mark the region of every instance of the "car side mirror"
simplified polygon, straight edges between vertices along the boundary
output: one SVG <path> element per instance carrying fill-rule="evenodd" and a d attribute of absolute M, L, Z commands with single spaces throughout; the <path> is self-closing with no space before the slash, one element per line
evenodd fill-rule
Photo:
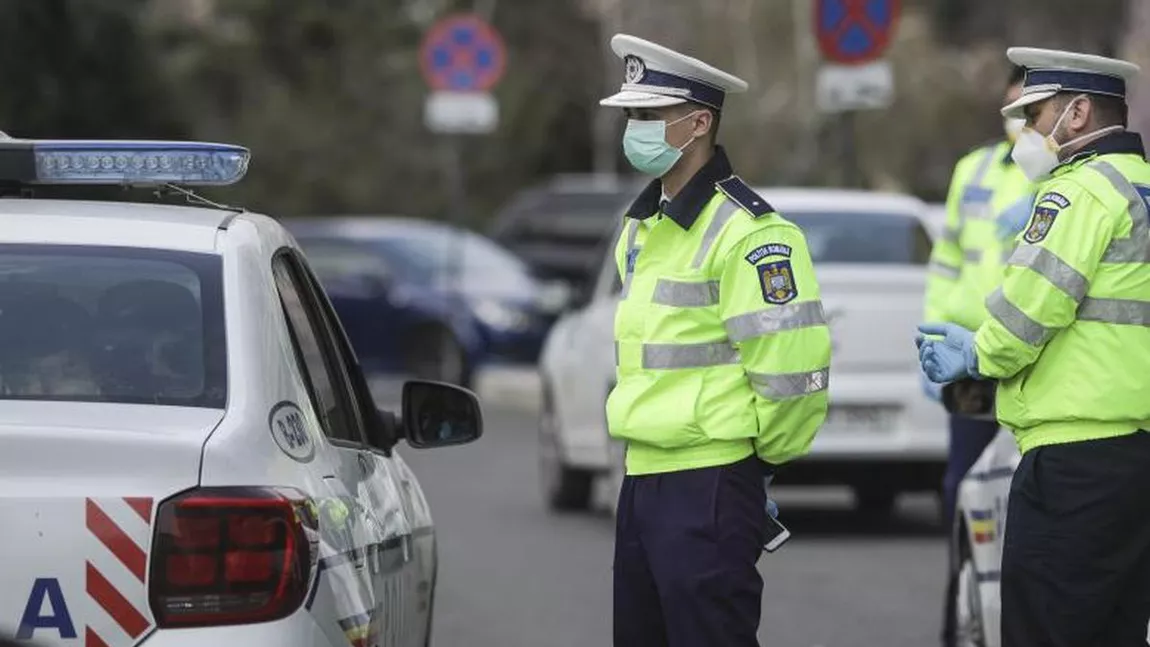
<path fill-rule="evenodd" d="M 409 444 L 416 448 L 426 448 L 465 444 L 478 439 L 482 434 L 482 415 L 478 398 L 472 391 L 447 383 L 422 380 L 409 380 L 403 384 L 402 401 L 402 415 L 404 432 Z"/>

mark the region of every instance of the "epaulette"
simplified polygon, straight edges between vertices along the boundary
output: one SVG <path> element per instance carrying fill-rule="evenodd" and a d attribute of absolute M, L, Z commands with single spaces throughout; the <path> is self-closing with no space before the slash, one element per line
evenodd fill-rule
<path fill-rule="evenodd" d="M 774 208 L 763 198 L 737 176 L 732 176 L 716 183 L 717 188 L 742 209 L 746 211 L 754 218 L 759 218 L 775 212 Z"/>

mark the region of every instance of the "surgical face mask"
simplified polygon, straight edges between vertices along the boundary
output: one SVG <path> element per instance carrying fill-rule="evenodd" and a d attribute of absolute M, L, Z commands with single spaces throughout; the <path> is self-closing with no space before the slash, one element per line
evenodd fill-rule
<path fill-rule="evenodd" d="M 693 135 L 681 148 L 670 145 L 666 140 L 666 128 L 696 115 L 697 110 L 671 122 L 655 120 L 629 120 L 623 138 L 623 149 L 628 160 L 635 169 L 643 173 L 657 177 L 661 177 L 671 170 L 681 157 L 684 150 L 697 138 Z"/>
<path fill-rule="evenodd" d="M 1059 152 L 1066 147 L 1122 129 L 1120 125 L 1111 126 L 1081 136 L 1061 144 L 1056 140 L 1056 133 L 1063 120 L 1077 101 L 1087 96 L 1083 94 L 1075 97 L 1066 107 L 1056 121 L 1049 135 L 1043 135 L 1030 127 L 1024 127 L 1019 134 L 1011 153 L 1012 158 L 1031 181 L 1037 181 L 1048 175 L 1060 163 Z"/>
<path fill-rule="evenodd" d="M 1016 141 L 1020 133 L 1025 126 L 1026 120 L 1022 118 L 1006 118 L 1004 121 L 1004 131 L 1009 141 L 1013 142 Z"/>

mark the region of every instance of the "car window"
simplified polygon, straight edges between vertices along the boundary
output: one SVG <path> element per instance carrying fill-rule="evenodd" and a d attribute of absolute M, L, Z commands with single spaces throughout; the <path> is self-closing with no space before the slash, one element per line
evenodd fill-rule
<path fill-rule="evenodd" d="M 227 392 L 226 349 L 220 257 L 216 255 L 113 247 L 18 245 L 0 245 L 0 399 L 75 401 L 225 408 Z"/>
<path fill-rule="evenodd" d="M 489 283 L 520 285 L 524 290 L 530 289 L 532 280 L 527 264 L 489 239 L 471 232 L 454 233 L 447 230 L 429 229 L 425 230 L 398 231 L 377 239 L 374 243 L 392 263 L 396 271 L 416 283 L 427 285 L 437 283 L 457 268 L 468 283 L 482 284 Z"/>
<path fill-rule="evenodd" d="M 932 245 L 929 234 L 917 217 L 909 214 L 894 214 L 867 212 L 823 212 L 782 210 L 783 216 L 803 229 L 814 263 L 904 264 L 924 265 L 928 263 Z"/>
<path fill-rule="evenodd" d="M 306 277 L 301 265 L 288 253 L 282 252 L 273 259 L 273 272 L 295 350 L 299 367 L 304 377 L 322 428 L 328 437 L 339 440 L 358 443 L 363 439 L 354 403 L 347 384 L 345 367 L 329 333 L 321 310 L 308 287 Z"/>

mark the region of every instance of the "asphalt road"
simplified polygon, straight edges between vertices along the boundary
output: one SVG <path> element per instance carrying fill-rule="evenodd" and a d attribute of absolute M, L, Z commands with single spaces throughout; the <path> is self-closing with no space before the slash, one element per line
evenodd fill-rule
<path fill-rule="evenodd" d="M 434 631 L 435 647 L 598 647 L 611 645 L 611 569 L 613 520 L 604 513 L 556 515 L 546 511 L 538 494 L 536 460 L 535 419 L 529 405 L 512 408 L 504 403 L 485 402 L 485 436 L 474 445 L 425 451 L 407 449 L 403 453 L 422 482 L 438 527 L 441 565 Z M 795 536 L 780 552 L 762 557 L 759 564 L 766 581 L 760 642 L 767 647 L 919 647 L 937 644 L 945 552 L 932 499 L 904 500 L 898 518 L 888 521 L 866 520 L 851 512 L 846 493 L 780 492 L 774 493 L 781 506 L 781 517 Z"/>

